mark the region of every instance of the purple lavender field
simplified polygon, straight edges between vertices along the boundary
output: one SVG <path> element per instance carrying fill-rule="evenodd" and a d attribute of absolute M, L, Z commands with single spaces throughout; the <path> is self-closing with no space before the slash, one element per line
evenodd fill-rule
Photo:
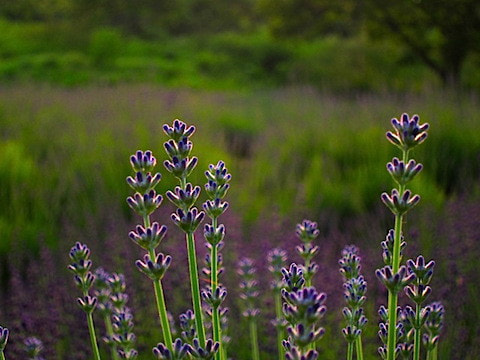
<path fill-rule="evenodd" d="M 177 118 L 196 126 L 192 153 L 200 160 L 188 181 L 203 188 L 199 199 L 206 200 L 204 170 L 222 158 L 232 175 L 231 187 L 226 197 L 231 206 L 221 219 L 226 229 L 222 281 L 227 289 L 229 359 L 251 359 L 248 321 L 242 316 L 243 306 L 236 269 L 239 258 L 250 257 L 258 271 L 258 338 L 260 359 L 276 359 L 275 305 L 269 283 L 273 280 L 266 261 L 268 251 L 276 247 L 287 250 L 288 263 L 302 261 L 294 248 L 299 244 L 294 227 L 305 218 L 317 221 L 320 232 L 314 243 L 319 247 L 315 262 L 320 266 L 311 284 L 327 295 L 327 312 L 321 324 L 327 330 L 318 344 L 319 359 L 340 359 L 345 357 L 342 278 L 338 264 L 342 249 L 351 243 L 361 248 L 362 272 L 368 285 L 365 313 L 369 321 L 363 332 L 365 359 L 378 359 L 378 307 L 387 303 L 388 292 L 375 275 L 375 270 L 383 266 L 381 243 L 395 221 L 379 196 L 394 185 L 384 165 L 396 154 L 383 135 L 390 126 L 390 119 L 406 112 L 419 114 L 422 121 L 430 123 L 429 138 L 412 154 L 426 167 L 412 184 L 412 190 L 422 196 L 421 202 L 404 217 L 404 234 L 407 245 L 404 259 L 416 258 L 418 254 L 436 262 L 429 301 L 443 301 L 446 312 L 438 350 L 438 359 L 465 360 L 480 359 L 480 288 L 478 283 L 480 248 L 480 122 L 480 103 L 478 96 L 436 92 L 407 95 L 382 94 L 341 96 L 321 93 L 306 87 L 248 93 L 175 90 L 146 86 L 90 87 L 66 89 L 17 85 L 0 88 L 0 203 L 0 324 L 11 330 L 4 356 L 10 360 L 25 359 L 24 339 L 35 335 L 44 343 L 41 355 L 46 359 L 92 359 L 85 315 L 75 302 L 79 294 L 68 270 L 70 249 L 77 241 L 89 245 L 93 267 L 124 274 L 134 321 L 138 359 L 153 358 L 152 349 L 162 338 L 151 281 L 136 269 L 134 262 L 144 254 L 127 236 L 139 221 L 124 201 L 131 192 L 124 179 L 131 174 L 129 156 L 139 149 L 153 151 L 163 178 L 156 190 L 163 195 L 177 183 L 161 164 L 167 157 L 162 145 L 167 139 L 161 127 Z M 176 210 L 166 199 L 151 220 L 168 226 L 168 234 L 159 247 L 174 259 L 163 281 L 168 311 L 173 315 L 172 336 L 181 335 L 179 315 L 192 307 L 185 238 L 169 217 Z M 94 314 L 102 358 L 110 358 L 109 348 L 101 339 L 106 330 L 98 312 Z M 201 224 L 196 233 L 200 268 L 207 253 Z M 201 288 L 211 280 L 200 272 Z M 410 302 L 402 291 L 399 305 Z"/>

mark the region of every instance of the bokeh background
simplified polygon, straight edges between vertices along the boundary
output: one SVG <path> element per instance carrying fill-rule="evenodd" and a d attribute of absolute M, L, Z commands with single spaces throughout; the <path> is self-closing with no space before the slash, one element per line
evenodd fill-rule
<path fill-rule="evenodd" d="M 138 149 L 152 149 L 159 160 L 164 160 L 162 124 L 179 118 L 197 127 L 193 152 L 201 160 L 190 181 L 204 184 L 203 168 L 223 158 L 234 178 L 228 196 L 231 206 L 223 221 L 227 227 L 224 281 L 229 290 L 231 357 L 240 360 L 249 358 L 247 325 L 240 316 L 235 264 L 242 255 L 255 259 L 262 285 L 260 340 L 262 359 L 274 359 L 275 340 L 265 256 L 269 249 L 280 246 L 289 251 L 289 261 L 296 261 L 294 228 L 304 217 L 317 221 L 320 228 L 317 288 L 328 293 L 326 331 L 320 358 L 336 360 L 344 357 L 341 278 L 337 264 L 342 247 L 352 243 L 360 246 L 369 287 L 367 312 L 370 321 L 366 331 L 366 359 L 377 359 L 377 307 L 386 302 L 386 293 L 372 274 L 382 264 L 380 244 L 394 219 L 380 202 L 379 195 L 393 186 L 384 164 L 399 153 L 383 137 L 391 118 L 408 112 L 431 124 L 430 137 L 412 155 L 426 167 L 411 185 L 422 197 L 420 205 L 408 214 L 406 228 L 407 256 L 420 254 L 437 261 L 431 300 L 443 300 L 447 312 L 439 359 L 480 359 L 480 264 L 480 3 L 474 0 L 385 2 L 378 0 L 215 0 L 139 1 L 115 0 L 17 0 L 0 2 L 0 324 L 13 331 L 5 355 L 12 360 L 25 359 L 21 343 L 25 337 L 35 335 L 44 342 L 46 359 L 79 360 L 89 358 L 87 328 L 81 311 L 75 304 L 76 289 L 66 267 L 68 249 L 78 240 L 92 248 L 94 265 L 125 273 L 135 319 L 140 359 L 152 358 L 151 347 L 161 340 L 150 281 L 134 269 L 133 263 L 141 254 L 126 235 L 138 221 L 125 204 L 129 189 L 124 178 L 130 174 L 129 155 Z M 172 208 L 166 203 L 155 217 L 169 226 L 169 235 L 161 250 L 174 255 L 174 262 L 166 277 L 168 307 L 175 317 L 190 306 L 185 241 L 168 218 Z M 160 190 L 164 192 L 176 183 L 164 170 Z M 204 254 L 202 234 L 197 235 L 198 253 Z"/>

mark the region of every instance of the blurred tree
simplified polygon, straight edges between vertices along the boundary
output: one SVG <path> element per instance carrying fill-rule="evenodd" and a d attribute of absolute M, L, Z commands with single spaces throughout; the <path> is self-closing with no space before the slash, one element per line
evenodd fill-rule
<path fill-rule="evenodd" d="M 476 0 L 407 0 L 397 1 L 367 0 L 367 23 L 370 33 L 374 36 L 387 36 L 395 38 L 407 46 L 416 56 L 442 79 L 443 83 L 455 85 L 459 83 L 461 68 L 467 56 L 473 52 L 477 52 L 480 48 L 480 2 Z"/>
<path fill-rule="evenodd" d="M 291 37 L 310 38 L 326 34 L 339 34 L 345 36 L 352 35 L 360 29 L 362 21 L 363 5 L 363 0 L 344 0 L 340 1 L 322 0 L 259 0 L 258 5 L 260 11 L 263 15 L 269 29 L 273 35 L 280 37 Z"/>

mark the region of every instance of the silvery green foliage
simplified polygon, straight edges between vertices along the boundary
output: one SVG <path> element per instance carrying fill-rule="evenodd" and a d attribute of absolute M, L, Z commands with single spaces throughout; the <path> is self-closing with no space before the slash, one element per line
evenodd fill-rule
<path fill-rule="evenodd" d="M 24 340 L 24 349 L 27 355 L 29 360 L 43 360 L 43 359 L 40 355 L 40 353 L 43 349 L 43 344 L 38 338 L 34 337 L 29 337 Z"/>
<path fill-rule="evenodd" d="M 349 245 L 344 248 L 342 252 L 342 257 L 339 261 L 340 271 L 344 279 L 344 296 L 347 306 L 343 310 L 343 315 L 347 322 L 346 327 L 342 331 L 347 342 L 352 343 L 360 336 L 367 322 L 367 320 L 363 313 L 362 307 L 366 300 L 367 283 L 364 278 L 360 273 L 361 266 L 360 263 L 361 259 L 359 255 L 359 249 L 353 245 Z"/>
<path fill-rule="evenodd" d="M 5 327 L 0 326 L 0 351 L 3 351 L 5 348 L 8 341 L 9 334 L 9 330 Z"/>

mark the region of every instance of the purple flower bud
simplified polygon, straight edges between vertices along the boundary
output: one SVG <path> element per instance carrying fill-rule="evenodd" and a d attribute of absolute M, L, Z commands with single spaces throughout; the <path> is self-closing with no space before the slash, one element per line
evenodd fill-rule
<path fill-rule="evenodd" d="M 202 348 L 197 338 L 196 337 L 193 341 L 193 345 L 189 350 L 190 354 L 194 357 L 200 359 L 209 360 L 213 360 L 220 346 L 219 342 L 215 342 L 211 339 L 208 339 L 206 342 L 205 348 Z"/>
<path fill-rule="evenodd" d="M 223 224 L 221 224 L 216 228 L 209 224 L 206 224 L 204 228 L 204 236 L 208 243 L 212 245 L 213 246 L 215 246 L 223 240 L 225 233 L 225 228 Z"/>
<path fill-rule="evenodd" d="M 441 302 L 435 302 L 428 305 L 430 311 L 425 323 L 425 327 L 427 331 L 431 335 L 429 340 L 432 340 L 439 335 L 443 327 L 444 321 L 445 310 Z"/>
<path fill-rule="evenodd" d="M 340 268 L 340 272 L 346 281 L 347 280 L 358 277 L 361 269 L 360 263 L 361 259 L 358 253 L 358 248 L 355 247 L 355 251 L 346 251 L 346 247 L 342 253 L 343 257 L 339 261 Z M 351 246 L 347 247 L 352 250 Z"/>
<path fill-rule="evenodd" d="M 138 171 L 133 178 L 132 176 L 127 176 L 126 180 L 128 184 L 133 190 L 142 194 L 154 189 L 157 186 L 161 179 L 161 173 L 156 173 L 153 177 L 151 173 L 145 173 Z"/>
<path fill-rule="evenodd" d="M 171 217 L 175 224 L 185 232 L 188 233 L 193 233 L 203 219 L 206 214 L 202 211 L 198 212 L 197 208 L 194 207 L 185 212 L 181 209 L 177 209 L 177 213 L 172 213 Z"/>
<path fill-rule="evenodd" d="M 434 265 L 435 267 L 435 262 L 431 261 L 426 265 L 424 257 L 421 255 L 417 257 L 416 261 L 410 260 L 407 261 L 407 267 L 409 272 L 416 274 L 416 283 L 424 285 L 428 285 L 430 282 L 433 275 Z"/>
<path fill-rule="evenodd" d="M 184 137 L 177 142 L 172 139 L 164 143 L 164 146 L 167 154 L 171 159 L 174 157 L 178 157 L 179 159 L 183 159 L 187 158 L 190 154 L 193 147 L 193 143 L 185 137 Z"/>
<path fill-rule="evenodd" d="M 180 179 L 187 178 L 191 173 L 197 164 L 199 159 L 196 157 L 181 159 L 175 156 L 170 161 L 168 160 L 164 161 L 164 165 L 166 169 L 176 177 Z"/>
<path fill-rule="evenodd" d="M 157 346 L 153 348 L 153 353 L 157 359 L 162 360 L 180 360 L 189 358 L 189 353 L 191 349 L 191 346 L 185 343 L 183 343 L 181 339 L 177 338 L 172 345 L 173 345 L 173 354 L 164 344 L 160 343 Z"/>
<path fill-rule="evenodd" d="M 166 135 L 170 138 L 176 142 L 178 142 L 184 138 L 189 138 L 195 131 L 195 127 L 193 126 L 187 126 L 183 121 L 176 119 L 175 119 L 172 126 L 170 126 L 167 124 L 163 124 L 163 129 Z"/>
<path fill-rule="evenodd" d="M 282 275 L 282 268 L 284 267 L 287 260 L 287 255 L 286 251 L 278 248 L 277 248 L 270 250 L 267 256 L 267 260 L 269 264 L 268 270 L 273 274 L 275 278 L 280 279 L 281 279 Z"/>
<path fill-rule="evenodd" d="M 407 270 L 405 266 L 401 266 L 398 272 L 394 274 L 390 266 L 386 266 L 381 269 L 376 270 L 376 275 L 384 284 L 387 288 L 389 290 L 396 294 L 398 294 L 404 287 L 412 282 L 415 278 L 415 274 L 407 274 Z"/>
<path fill-rule="evenodd" d="M 342 329 L 342 332 L 344 336 L 348 343 L 352 343 L 361 335 L 362 331 L 358 329 L 353 326 L 349 325 L 346 326 L 346 327 Z"/>
<path fill-rule="evenodd" d="M 223 161 L 219 161 L 216 165 L 212 164 L 209 165 L 209 170 L 205 172 L 205 174 L 207 178 L 207 180 L 212 181 L 216 183 L 220 186 L 224 185 L 225 184 L 231 180 L 231 174 L 229 174 L 224 162 Z"/>
<path fill-rule="evenodd" d="M 166 195 L 171 202 L 179 208 L 185 211 L 187 209 L 191 208 L 196 201 L 200 193 L 200 187 L 198 186 L 193 187 L 191 183 L 187 183 L 184 190 L 178 186 L 175 187 L 175 192 L 167 191 Z"/>
<path fill-rule="evenodd" d="M 385 205 L 391 210 L 393 214 L 398 215 L 402 215 L 415 206 L 420 200 L 420 196 L 418 195 L 411 196 L 411 190 L 406 190 L 401 196 L 397 189 L 393 189 L 390 195 L 386 193 L 382 193 L 381 198 Z"/>
<path fill-rule="evenodd" d="M 223 287 L 219 286 L 221 287 L 216 287 L 214 291 L 209 287 L 205 289 L 203 289 L 201 293 L 203 300 L 213 308 L 218 308 L 225 299 L 227 295 L 227 290 Z"/>
<path fill-rule="evenodd" d="M 312 242 L 319 235 L 319 231 L 317 228 L 317 223 L 309 220 L 303 220 L 302 223 L 296 225 L 296 234 L 298 238 L 304 242 Z"/>
<path fill-rule="evenodd" d="M 140 172 L 147 173 L 151 172 L 154 168 L 156 164 L 156 160 L 151 151 L 150 150 L 144 151 L 138 150 L 135 155 L 131 156 L 130 160 L 132 167 L 135 172 Z"/>
<path fill-rule="evenodd" d="M 211 218 L 217 218 L 224 213 L 227 209 L 229 205 L 228 202 L 221 201 L 218 197 L 214 200 L 207 200 L 203 205 L 203 207 L 207 215 Z"/>
<path fill-rule="evenodd" d="M 303 348 L 310 344 L 315 342 L 323 336 L 325 332 L 325 328 L 313 328 L 305 326 L 301 323 L 291 326 L 287 327 L 287 332 L 293 342 L 298 346 Z"/>
<path fill-rule="evenodd" d="M 145 216 L 149 215 L 155 211 L 161 204 L 163 199 L 162 196 L 156 193 L 155 190 L 150 190 L 149 192 L 142 195 L 138 192 L 131 196 L 127 198 L 127 202 L 130 207 L 141 216 Z"/>
<path fill-rule="evenodd" d="M 171 257 L 168 255 L 165 256 L 163 253 L 159 253 L 153 261 L 148 253 L 144 257 L 144 261 L 138 260 L 135 263 L 138 269 L 143 273 L 153 280 L 161 280 L 163 277 L 166 271 L 169 267 L 171 263 Z"/>
<path fill-rule="evenodd" d="M 87 314 L 93 312 L 97 304 L 97 299 L 96 297 L 92 297 L 88 295 L 87 295 L 82 298 L 77 298 L 78 303 L 82 310 L 86 312 Z"/>
<path fill-rule="evenodd" d="M 387 265 L 392 266 L 394 247 L 394 230 L 392 229 L 391 228 L 387 234 L 385 241 L 382 241 L 381 244 L 383 250 L 383 254 L 382 254 L 385 265 Z M 400 237 L 400 261 L 401 263 L 404 248 L 406 247 L 406 243 L 404 240 L 404 238 L 402 234 Z"/>
<path fill-rule="evenodd" d="M 144 249 L 148 251 L 156 248 L 160 243 L 165 236 L 167 231 L 167 227 L 163 225 L 161 227 L 157 222 L 153 222 L 150 227 L 145 228 L 139 224 L 136 228 L 136 232 L 132 231 L 129 233 L 129 237 L 138 245 Z"/>
<path fill-rule="evenodd" d="M 181 333 L 183 340 L 187 343 L 191 343 L 196 336 L 195 320 L 195 316 L 193 311 L 191 310 L 187 310 L 187 311 L 179 316 L 180 324 L 180 328 L 182 329 L 182 333 Z"/>
<path fill-rule="evenodd" d="M 313 257 L 317 254 L 319 248 L 311 243 L 305 242 L 307 243 L 301 243 L 303 244 L 297 246 L 296 249 L 297 253 L 305 260 L 303 261 L 311 261 Z"/>
<path fill-rule="evenodd" d="M 209 179 L 205 186 L 206 193 L 209 199 L 212 200 L 220 199 L 224 198 L 230 186 L 229 184 L 223 184 L 221 185 L 214 181 L 210 180 Z"/>
<path fill-rule="evenodd" d="M 8 339 L 9 335 L 9 331 L 7 328 L 0 326 L 0 351 L 2 351 L 5 349 Z"/>
<path fill-rule="evenodd" d="M 293 345 L 290 341 L 286 340 L 285 339 L 282 343 L 286 351 L 285 358 L 287 360 L 316 360 L 318 357 L 318 353 L 314 350 L 307 350 L 303 352 L 299 347 Z"/>
<path fill-rule="evenodd" d="M 283 279 L 285 284 L 288 291 L 296 291 L 301 288 L 302 288 L 305 283 L 305 279 L 303 274 L 302 267 L 301 267 L 294 263 L 292 263 L 287 271 L 286 267 L 282 269 Z"/>
<path fill-rule="evenodd" d="M 81 244 L 80 242 L 76 242 L 76 243 L 71 249 L 69 253 L 70 258 L 75 262 L 78 262 L 82 260 L 84 261 L 88 260 L 90 253 L 90 251 L 86 244 Z"/>
<path fill-rule="evenodd" d="M 419 123 L 419 115 L 414 115 L 410 120 L 408 114 L 404 113 L 399 120 L 395 118 L 391 121 L 393 127 L 395 131 L 393 133 L 389 131 L 386 134 L 388 140 L 395 145 L 406 152 L 424 141 L 427 137 L 427 131 L 429 127 L 428 123 L 421 125 Z"/>
<path fill-rule="evenodd" d="M 395 157 L 394 157 L 391 162 L 387 163 L 387 169 L 390 174 L 396 182 L 400 185 L 404 185 L 411 181 L 423 168 L 422 164 L 418 164 L 412 159 L 406 164 L 402 161 Z"/>

